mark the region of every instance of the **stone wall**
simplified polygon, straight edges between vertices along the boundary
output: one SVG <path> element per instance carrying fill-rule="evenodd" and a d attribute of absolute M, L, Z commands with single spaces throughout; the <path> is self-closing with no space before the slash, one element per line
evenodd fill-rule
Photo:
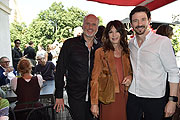
<path fill-rule="evenodd" d="M 9 22 L 9 17 L 11 10 L 9 7 L 9 0 L 0 0 L 0 57 L 5 56 L 7 56 L 12 62 L 12 55 L 11 44 L 10 37 Z"/>

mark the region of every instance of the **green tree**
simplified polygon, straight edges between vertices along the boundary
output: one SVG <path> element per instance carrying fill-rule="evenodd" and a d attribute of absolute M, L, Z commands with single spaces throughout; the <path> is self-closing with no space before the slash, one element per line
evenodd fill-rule
<path fill-rule="evenodd" d="M 26 24 L 24 22 L 22 23 L 14 22 L 10 24 L 10 32 L 11 46 L 14 47 L 14 42 L 16 39 L 20 39 L 22 44 L 21 47 L 23 49 L 25 48 L 23 47 L 26 43 L 26 39 L 25 35 L 26 37 L 27 28 Z"/>
<path fill-rule="evenodd" d="M 29 25 L 28 32 L 28 38 L 30 38 L 36 45 L 40 43 L 45 47 L 48 44 L 52 43 L 56 40 L 59 40 L 59 42 L 63 42 L 61 40 L 73 37 L 74 28 L 78 26 L 81 26 L 83 21 L 84 16 L 88 13 L 77 8 L 73 7 L 69 8 L 66 10 L 60 1 L 60 3 L 58 3 L 54 2 L 48 9 L 40 12 L 37 19 L 34 19 L 32 23 Z"/>
<path fill-rule="evenodd" d="M 179 45 L 180 39 L 180 24 L 179 26 L 180 22 L 180 14 L 174 15 L 173 13 L 172 18 L 172 23 L 175 23 L 175 25 L 171 27 L 173 27 L 173 32 L 174 34 L 172 38 L 172 44 L 176 54 L 180 49 Z"/>
<path fill-rule="evenodd" d="M 11 39 L 12 43 L 15 39 L 20 38 L 23 42 L 23 46 L 29 42 L 29 41 L 33 41 L 36 49 L 37 51 L 37 46 L 40 42 L 42 44 L 44 48 L 49 44 L 53 43 L 56 39 L 57 40 L 60 42 L 61 42 L 65 39 L 72 37 L 73 37 L 74 28 L 79 27 L 77 26 L 82 26 L 84 16 L 85 16 L 89 13 L 86 11 L 82 11 L 81 9 L 74 7 L 70 7 L 72 8 L 65 9 L 61 2 L 58 3 L 54 2 L 49 8 L 39 13 L 37 18 L 33 20 L 31 24 L 28 27 L 24 24 L 26 23 L 17 23 L 15 22 L 11 24 L 11 29 L 10 27 L 11 35 Z M 99 17 L 101 26 L 103 23 L 103 21 L 101 17 Z"/>
<path fill-rule="evenodd" d="M 99 20 L 99 27 L 101 25 L 105 26 L 103 23 L 103 19 L 100 17 L 102 16 L 98 16 Z"/>
<path fill-rule="evenodd" d="M 180 41 L 180 25 L 171 26 L 173 27 L 173 32 L 174 34 L 172 38 L 172 44 L 176 54 L 180 49 L 179 43 Z"/>

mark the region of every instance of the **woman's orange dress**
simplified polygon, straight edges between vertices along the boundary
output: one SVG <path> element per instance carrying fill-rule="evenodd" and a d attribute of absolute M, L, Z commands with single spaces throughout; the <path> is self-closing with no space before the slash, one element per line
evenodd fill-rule
<path fill-rule="evenodd" d="M 125 90 L 124 85 L 121 84 L 124 77 L 123 74 L 123 69 L 122 69 L 123 67 L 121 57 L 117 58 L 115 58 L 115 62 L 118 76 L 120 89 L 120 92 L 115 94 L 115 102 L 112 103 L 107 105 L 103 104 L 100 104 L 100 120 L 125 120 L 127 119 L 126 114 L 126 106 L 128 94 L 129 93 L 125 92 Z"/>

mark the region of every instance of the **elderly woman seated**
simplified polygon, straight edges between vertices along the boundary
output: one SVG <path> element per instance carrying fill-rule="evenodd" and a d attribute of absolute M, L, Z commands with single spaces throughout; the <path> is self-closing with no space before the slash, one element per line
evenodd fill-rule
<path fill-rule="evenodd" d="M 21 76 L 22 77 L 17 77 L 13 78 L 11 84 L 12 88 L 16 94 L 17 96 L 17 101 L 15 109 L 21 109 L 33 107 L 39 107 L 43 105 L 39 102 L 40 93 L 40 90 L 42 86 L 43 82 L 42 76 L 41 75 L 33 76 L 31 73 L 32 69 L 32 65 L 29 59 L 24 58 L 19 61 L 17 68 Z"/>
<path fill-rule="evenodd" d="M 44 80 L 48 81 L 49 80 L 54 80 L 55 65 L 50 61 L 46 61 L 44 56 L 40 55 L 37 56 L 38 65 L 35 66 L 35 73 L 37 74 L 41 74 Z"/>

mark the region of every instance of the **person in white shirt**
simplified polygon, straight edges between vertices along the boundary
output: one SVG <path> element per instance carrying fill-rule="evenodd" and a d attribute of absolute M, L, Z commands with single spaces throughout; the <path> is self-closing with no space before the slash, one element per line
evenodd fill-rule
<path fill-rule="evenodd" d="M 127 106 L 127 120 L 139 120 L 142 114 L 146 120 L 161 120 L 164 114 L 166 118 L 173 115 L 175 111 L 177 99 L 177 93 L 179 80 L 178 71 L 179 71 L 176 62 L 175 56 L 173 52 L 172 45 L 170 39 L 164 36 L 158 35 L 154 33 L 148 29 L 151 19 L 151 15 L 149 9 L 143 6 L 137 6 L 131 11 L 130 16 L 130 21 L 133 28 L 135 32 L 135 37 L 130 40 L 129 44 L 130 54 L 130 58 L 132 66 L 133 72 L 133 78 L 132 83 L 129 89 L 129 92 Z M 168 74 L 168 79 L 170 86 L 170 94 L 168 103 L 166 104 L 165 92 L 166 88 L 167 72 Z"/>
<path fill-rule="evenodd" d="M 45 61 L 48 61 L 48 55 L 47 51 L 44 50 L 42 44 L 38 44 L 38 50 L 36 54 L 36 59 L 38 55 L 39 56 L 43 56 L 45 59 Z"/>

